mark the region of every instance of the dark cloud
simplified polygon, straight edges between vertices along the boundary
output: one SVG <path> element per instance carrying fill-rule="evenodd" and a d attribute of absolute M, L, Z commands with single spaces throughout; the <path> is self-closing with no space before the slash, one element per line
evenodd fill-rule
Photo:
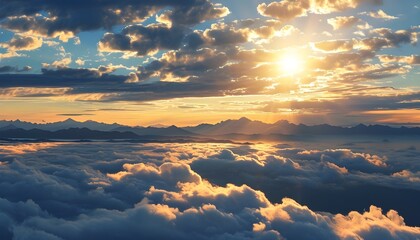
<path fill-rule="evenodd" d="M 153 54 L 160 50 L 177 49 L 179 48 L 184 37 L 184 27 L 173 27 L 169 28 L 165 25 L 157 25 L 156 24 L 147 26 L 137 25 L 132 25 L 125 28 L 120 34 L 106 33 L 99 43 L 99 51 L 106 52 L 115 52 L 119 51 L 124 52 L 137 52 L 138 55 L 142 55 Z"/>
<path fill-rule="evenodd" d="M 214 4 L 208 1 L 202 0 L 197 0 L 198 4 L 191 6 L 185 5 L 165 12 L 159 16 L 158 16 L 157 20 L 165 23 L 169 23 L 175 25 L 192 25 L 203 22 L 209 19 L 221 18 L 229 14 L 229 9 L 218 4 Z"/>
<path fill-rule="evenodd" d="M 32 68 L 30 66 L 26 66 L 22 68 L 15 67 L 11 66 L 0 66 L 0 73 L 4 73 L 17 72 L 26 72 L 31 71 Z"/>
<path fill-rule="evenodd" d="M 119 25 L 126 25 L 143 21 L 160 10 L 169 7 L 169 10 L 164 10 L 161 19 L 176 25 L 182 24 L 189 25 L 193 25 L 206 20 L 222 17 L 228 14 L 229 10 L 222 6 L 214 4 L 206 0 L 185 0 L 173 1 L 165 0 L 153 1 L 149 0 L 143 1 L 100 1 L 96 0 L 80 1 L 66 1 L 58 3 L 54 1 L 46 0 L 40 1 L 35 4 L 31 4 L 30 1 L 21 0 L 5 1 L 0 2 L 2 6 L 0 13 L 1 26 L 6 29 L 17 32 L 28 32 L 43 36 L 60 37 L 63 41 L 79 32 L 100 29 L 110 29 L 114 26 Z"/>

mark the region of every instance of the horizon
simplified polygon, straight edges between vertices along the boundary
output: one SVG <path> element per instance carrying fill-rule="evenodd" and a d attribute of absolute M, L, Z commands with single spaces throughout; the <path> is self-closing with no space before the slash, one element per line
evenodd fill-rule
<path fill-rule="evenodd" d="M 288 120 L 284 119 L 280 119 L 276 121 L 272 122 L 266 122 L 259 120 L 252 119 L 247 117 L 243 117 L 230 119 L 230 118 L 215 122 L 202 122 L 191 125 L 162 124 L 158 123 L 150 125 L 128 125 L 121 123 L 112 121 L 108 122 L 96 121 L 91 119 L 85 120 L 79 120 L 75 117 L 68 117 L 60 120 L 49 122 L 44 121 L 38 122 L 27 121 L 23 119 L 16 119 L 12 120 L 0 119 L 0 121 L 4 121 L 11 122 L 18 121 L 35 124 L 39 124 L 39 125 L 56 123 L 60 122 L 73 121 L 80 123 L 89 122 L 93 122 L 111 125 L 116 124 L 124 126 L 135 127 L 147 127 L 166 128 L 171 126 L 175 126 L 181 128 L 192 127 L 200 125 L 205 124 L 215 125 L 227 121 L 238 121 L 242 119 L 246 119 L 250 121 L 256 121 L 261 122 L 267 124 L 275 124 L 284 121 L 290 123 L 290 124 L 311 126 L 326 125 L 342 127 L 354 127 L 358 125 L 367 125 L 365 126 L 379 125 L 393 127 L 406 127 L 411 128 L 420 127 L 420 123 L 397 123 L 399 124 L 393 123 L 365 123 L 361 122 L 350 125 L 337 125 L 326 123 L 312 124 L 308 124 L 296 122 L 292 122 Z"/>

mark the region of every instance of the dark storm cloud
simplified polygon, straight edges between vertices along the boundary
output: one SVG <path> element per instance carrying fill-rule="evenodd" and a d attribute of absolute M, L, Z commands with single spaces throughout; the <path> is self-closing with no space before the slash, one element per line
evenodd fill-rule
<path fill-rule="evenodd" d="M 58 1 L 46 0 L 38 1 L 35 5 L 31 1 L 21 0 L 2 0 L 0 3 L 2 6 L 0 13 L 1 27 L 17 32 L 30 32 L 44 36 L 56 37 L 62 35 L 61 37 L 66 38 L 79 32 L 100 29 L 109 29 L 116 25 L 127 25 L 131 23 L 141 22 L 155 13 L 160 10 L 169 7 L 170 9 L 163 12 L 161 18 L 173 24 L 178 24 L 193 25 L 209 19 L 219 18 L 228 14 L 229 10 L 222 6 L 214 4 L 206 0 L 181 0 L 175 1 L 165 0 L 151 1 L 153 0 L 139 1 L 132 0 L 126 1 L 109 0 L 105 1 L 92 0 L 84 1 L 79 0 L 75 1 Z"/>
<path fill-rule="evenodd" d="M 419 228 L 406 226 L 402 217 L 394 210 L 385 211 L 372 205 L 367 211 L 338 214 L 313 211 L 311 206 L 324 194 L 322 186 L 328 185 L 331 192 L 338 191 L 342 183 L 350 182 L 360 188 L 359 184 L 378 184 L 368 189 L 381 197 L 384 190 L 379 185 L 388 184 L 399 190 L 399 198 L 407 193 L 404 186 L 416 187 L 407 183 L 415 176 L 413 172 L 401 171 L 392 175 L 376 174 L 362 174 L 356 171 L 348 171 L 332 163 L 336 158 L 335 153 L 340 153 L 338 159 L 350 162 L 369 162 L 372 156 L 345 150 L 323 150 L 307 155 L 304 149 L 261 149 L 236 145 L 144 144 L 110 143 L 30 143 L 26 144 L 3 144 L 0 150 L 0 223 L 0 236 L 4 239 L 27 238 L 52 239 L 136 239 L 140 238 L 155 239 L 303 239 L 316 236 L 321 239 L 376 238 L 380 236 L 390 238 L 417 239 L 420 234 Z M 307 207 L 290 198 L 266 198 L 273 193 L 284 193 L 296 187 L 297 196 L 302 195 L 301 190 L 311 192 L 309 186 L 316 186 L 317 195 Z M 351 204 L 336 197 L 329 205 Z M 356 194 L 355 188 L 349 188 L 350 194 Z M 247 185 L 248 181 L 262 191 Z M 280 156 L 289 154 L 290 158 Z M 322 157 L 326 153 L 330 158 Z"/>
<path fill-rule="evenodd" d="M 3 73 L 18 72 L 16 73 L 21 72 L 26 72 L 31 70 L 32 68 L 30 66 L 26 66 L 22 68 L 20 68 L 12 66 L 0 66 L 0 73 Z"/>

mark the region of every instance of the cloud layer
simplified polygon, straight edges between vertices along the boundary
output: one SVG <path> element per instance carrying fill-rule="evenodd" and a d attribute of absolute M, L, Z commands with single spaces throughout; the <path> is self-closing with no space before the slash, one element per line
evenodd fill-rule
<path fill-rule="evenodd" d="M 402 196 L 415 197 L 419 190 L 417 175 L 418 166 L 401 170 L 402 159 L 390 159 L 373 154 L 361 153 L 348 149 L 306 150 L 283 145 L 179 144 L 79 143 L 60 143 L 6 144 L 2 143 L 0 155 L 0 198 L 1 220 L 0 236 L 4 239 L 112 239 L 116 238 L 133 239 L 143 238 L 154 239 L 301 239 L 312 237 L 323 239 L 375 239 L 379 238 L 396 239 L 417 239 L 420 235 L 420 228 L 407 226 L 403 217 L 396 210 L 389 210 L 389 203 L 380 200 L 387 188 L 398 189 L 400 202 Z M 318 208 L 316 198 L 327 201 L 328 195 L 323 192 L 326 185 L 333 192 L 341 193 L 343 189 L 351 195 L 357 193 L 355 188 L 368 184 L 373 194 L 378 194 L 379 198 L 363 205 L 364 211 L 350 211 L 344 210 L 352 201 L 336 203 L 342 207 L 333 213 L 313 211 L 311 206 Z M 318 191 L 317 197 L 304 204 L 289 197 L 310 189 Z M 289 196 L 273 196 L 277 193 L 285 193 Z M 386 211 L 373 205 L 386 206 Z M 410 222 L 417 220 L 409 218 Z"/>

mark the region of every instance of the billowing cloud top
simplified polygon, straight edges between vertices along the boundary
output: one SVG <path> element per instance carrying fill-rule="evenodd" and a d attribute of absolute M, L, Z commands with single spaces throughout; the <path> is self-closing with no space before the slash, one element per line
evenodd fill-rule
<path fill-rule="evenodd" d="M 2 145 L 0 149 L 0 210 L 0 235 L 2 239 L 140 239 L 284 239 L 419 239 L 420 233 L 419 222 L 417 200 L 420 185 L 418 164 L 408 154 L 385 150 L 381 145 L 361 143 L 352 146 L 359 152 L 352 149 L 329 149 L 311 150 L 289 145 L 183 144 L 79 143 L 13 143 Z M 402 148 L 411 142 L 400 142 L 390 147 Z M 388 157 L 375 154 L 378 150 L 382 154 L 392 153 Z M 368 149 L 374 153 L 364 153 L 362 149 Z M 414 157 L 419 151 L 411 148 Z M 304 143 L 311 148 L 320 146 Z"/>

